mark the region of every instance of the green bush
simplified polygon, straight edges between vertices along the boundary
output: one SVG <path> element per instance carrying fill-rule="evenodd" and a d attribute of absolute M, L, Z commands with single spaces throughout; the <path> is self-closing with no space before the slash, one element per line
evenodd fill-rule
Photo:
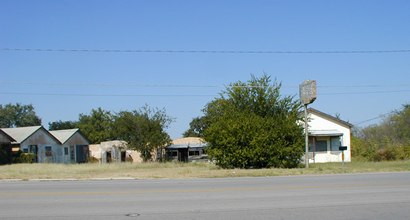
<path fill-rule="evenodd" d="M 32 163 L 36 162 L 36 156 L 38 155 L 31 153 L 24 153 L 21 151 L 19 151 L 15 156 L 13 159 L 13 163 Z"/>
<path fill-rule="evenodd" d="M 208 145 L 208 154 L 215 164 L 223 168 L 268 168 L 272 167 L 281 168 L 294 168 L 299 166 L 304 152 L 303 150 L 304 142 L 303 128 L 296 122 L 301 120 L 300 107 L 300 102 L 289 96 L 280 96 L 280 83 L 271 83 L 270 77 L 265 75 L 260 78 L 252 77 L 252 79 L 245 83 L 240 81 L 232 84 L 223 92 L 221 97 L 207 104 L 204 110 L 205 116 L 204 120 L 207 124 L 204 133 L 204 138 Z"/>

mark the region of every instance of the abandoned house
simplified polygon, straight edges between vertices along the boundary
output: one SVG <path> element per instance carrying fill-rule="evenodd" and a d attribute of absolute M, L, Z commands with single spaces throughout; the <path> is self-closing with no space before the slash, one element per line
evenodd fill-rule
<path fill-rule="evenodd" d="M 29 126 L 31 127 L 8 128 L 3 128 L 2 130 L 16 141 L 11 142 L 12 148 L 12 152 L 16 153 L 20 150 L 24 153 L 31 153 L 35 155 L 35 162 L 42 163 L 60 163 L 61 159 L 58 154 L 58 150 L 60 147 L 60 142 L 53 136 L 42 126 Z"/>
<path fill-rule="evenodd" d="M 175 161 L 188 162 L 204 161 L 208 161 L 208 159 L 207 155 L 205 151 L 206 147 L 206 143 L 205 142 L 202 138 L 194 137 L 188 137 L 186 138 L 182 138 L 173 140 L 171 145 L 166 148 L 166 152 L 169 160 Z"/>
<path fill-rule="evenodd" d="M 89 142 L 77 127 L 76 129 L 55 130 L 49 132 L 61 143 L 61 147 L 57 149 L 57 154 L 61 156 L 59 162 L 64 163 L 84 163 L 88 161 L 89 153 Z"/>
<path fill-rule="evenodd" d="M 11 150 L 14 154 L 21 150 L 24 153 L 31 153 L 35 155 L 33 162 L 44 163 L 80 163 L 87 162 L 88 156 L 88 142 L 84 136 L 80 133 L 78 129 L 72 129 L 48 132 L 43 126 L 28 126 L 30 127 L 7 128 L 0 129 L 6 134 L 14 140 L 11 143 Z"/>
<path fill-rule="evenodd" d="M 309 163 L 341 162 L 343 158 L 345 162 L 351 162 L 351 149 L 350 140 L 351 130 L 352 124 L 351 124 L 336 117 L 327 114 L 315 109 L 311 108 L 308 111 L 308 116 L 309 152 Z M 347 148 L 342 152 L 340 149 L 342 146 Z"/>

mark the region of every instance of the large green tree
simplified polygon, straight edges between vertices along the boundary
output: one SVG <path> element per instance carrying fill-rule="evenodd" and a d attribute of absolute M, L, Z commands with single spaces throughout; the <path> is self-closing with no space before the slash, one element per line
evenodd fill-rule
<path fill-rule="evenodd" d="M 92 143 L 99 143 L 105 141 L 114 139 L 113 131 L 114 115 L 110 111 L 106 111 L 101 108 L 96 109 L 92 109 L 90 115 L 84 114 L 80 114 L 79 117 L 78 126 L 82 132 L 88 139 Z"/>
<path fill-rule="evenodd" d="M 139 110 L 129 111 L 124 111 L 120 112 L 115 116 L 114 129 L 117 138 L 127 141 L 130 148 L 140 152 L 144 161 L 148 161 L 152 159 L 152 153 L 156 150 L 162 151 L 163 148 L 168 145 L 171 141 L 170 137 L 165 130 L 173 120 L 166 114 L 165 109 L 153 109 L 146 106 Z"/>
<path fill-rule="evenodd" d="M 296 167 L 300 164 L 303 154 L 304 138 L 303 129 L 297 122 L 302 120 L 300 112 L 301 105 L 299 101 L 290 96 L 281 96 L 280 91 L 281 83 L 273 82 L 266 74 L 259 78 L 253 76 L 248 82 L 243 82 L 239 81 L 230 85 L 222 92 L 220 97 L 207 104 L 204 110 L 206 126 L 204 133 L 204 137 L 209 145 L 208 152 L 218 165 L 225 168 L 253 168 L 280 167 L 291 168 Z"/>
<path fill-rule="evenodd" d="M 206 118 L 207 117 L 196 117 L 190 122 L 189 126 L 190 126 L 188 130 L 183 133 L 183 137 L 203 137 L 204 135 L 204 130 L 205 130 L 207 125 Z"/>
<path fill-rule="evenodd" d="M 5 128 L 17 127 L 34 126 L 41 125 L 41 119 L 36 114 L 33 105 L 29 104 L 30 105 L 23 105 L 18 103 L 16 104 L 12 104 L 0 105 L 0 127 Z"/>

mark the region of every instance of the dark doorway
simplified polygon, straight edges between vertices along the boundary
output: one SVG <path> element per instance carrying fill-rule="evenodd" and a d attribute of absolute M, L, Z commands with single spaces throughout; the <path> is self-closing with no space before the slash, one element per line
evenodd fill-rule
<path fill-rule="evenodd" d="M 12 149 L 11 144 L 0 144 L 0 165 L 5 164 L 11 164 L 12 162 Z"/>
<path fill-rule="evenodd" d="M 76 145 L 76 162 L 79 163 L 86 163 L 88 161 L 89 153 L 89 149 L 88 145 Z"/>

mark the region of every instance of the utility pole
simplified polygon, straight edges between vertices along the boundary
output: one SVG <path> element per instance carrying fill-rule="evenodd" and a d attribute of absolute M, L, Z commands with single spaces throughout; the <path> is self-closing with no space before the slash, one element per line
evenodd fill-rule
<path fill-rule="evenodd" d="M 299 93 L 301 102 L 304 106 L 304 119 L 305 125 L 304 123 L 305 137 L 305 167 L 309 169 L 309 154 L 308 156 L 309 150 L 309 142 L 308 137 L 309 139 L 308 124 L 308 105 L 312 103 L 316 100 L 317 97 L 316 82 L 315 80 L 304 80 L 301 85 L 300 83 L 299 89 Z"/>
<path fill-rule="evenodd" d="M 309 159 L 308 152 L 309 154 L 309 149 L 308 144 L 309 146 L 308 133 L 308 115 L 307 104 L 304 104 L 304 118 L 305 138 L 305 167 L 308 168 L 309 168 Z"/>

